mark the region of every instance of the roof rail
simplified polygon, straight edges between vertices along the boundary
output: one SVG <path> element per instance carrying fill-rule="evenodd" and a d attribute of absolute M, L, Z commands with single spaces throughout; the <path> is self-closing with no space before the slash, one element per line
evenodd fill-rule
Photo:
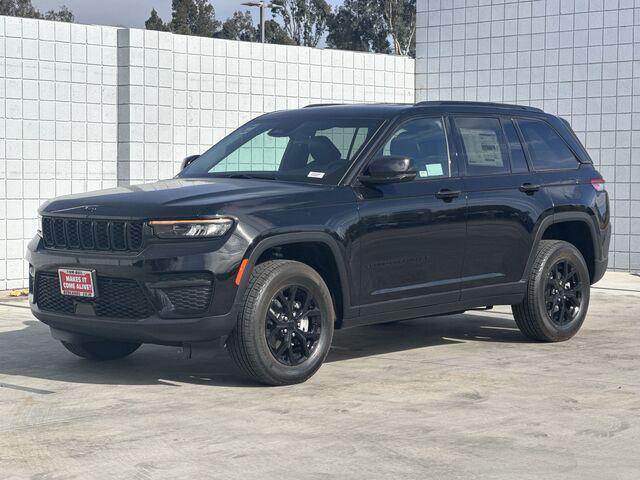
<path fill-rule="evenodd" d="M 318 107 L 333 106 L 339 106 L 344 105 L 346 104 L 334 103 L 320 103 L 316 104 L 310 104 L 303 107 L 304 108 Z"/>
<path fill-rule="evenodd" d="M 446 100 L 444 101 L 427 101 L 417 102 L 415 106 L 460 106 L 483 107 L 501 108 L 510 109 L 518 109 L 527 111 L 545 113 L 540 108 L 520 105 L 489 102 L 459 101 Z"/>

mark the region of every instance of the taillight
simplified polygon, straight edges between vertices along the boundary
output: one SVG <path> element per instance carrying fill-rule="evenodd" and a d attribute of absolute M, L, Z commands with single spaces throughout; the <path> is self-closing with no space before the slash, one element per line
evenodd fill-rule
<path fill-rule="evenodd" d="M 593 187 L 596 191 L 601 192 L 605 190 L 605 180 L 603 179 L 593 179 L 592 178 L 591 183 Z"/>

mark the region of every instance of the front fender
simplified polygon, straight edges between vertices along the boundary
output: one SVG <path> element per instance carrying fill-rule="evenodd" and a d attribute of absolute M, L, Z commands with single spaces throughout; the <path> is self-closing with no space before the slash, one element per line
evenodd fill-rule
<path fill-rule="evenodd" d="M 238 287 L 236 298 L 236 306 L 240 307 L 252 270 L 263 253 L 269 249 L 274 247 L 297 243 L 322 243 L 329 248 L 334 258 L 340 280 L 340 288 L 343 302 L 342 317 L 352 316 L 351 299 L 350 276 L 346 266 L 348 262 L 339 240 L 329 233 L 324 231 L 307 231 L 303 232 L 293 232 L 281 233 L 273 232 L 263 235 L 251 243 L 244 256 L 246 263 Z"/>

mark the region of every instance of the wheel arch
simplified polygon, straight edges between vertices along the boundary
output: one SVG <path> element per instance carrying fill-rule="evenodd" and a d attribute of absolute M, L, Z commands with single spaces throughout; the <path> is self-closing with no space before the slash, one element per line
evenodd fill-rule
<path fill-rule="evenodd" d="M 237 301 L 242 298 L 253 268 L 258 264 L 271 259 L 286 259 L 300 261 L 314 268 L 323 278 L 328 287 L 333 300 L 336 314 L 336 327 L 340 328 L 343 318 L 350 316 L 348 312 L 351 307 L 350 285 L 344 257 L 341 252 L 338 242 L 330 235 L 324 232 L 301 232 L 278 234 L 265 238 L 255 244 L 244 257 L 247 261 L 236 296 Z"/>
<path fill-rule="evenodd" d="M 525 273 L 528 277 L 540 240 L 562 240 L 572 244 L 580 251 L 587 265 L 592 284 L 596 274 L 596 261 L 601 255 L 594 218 L 586 212 L 555 212 L 542 219 L 536 231 L 535 238 L 530 254 Z"/>

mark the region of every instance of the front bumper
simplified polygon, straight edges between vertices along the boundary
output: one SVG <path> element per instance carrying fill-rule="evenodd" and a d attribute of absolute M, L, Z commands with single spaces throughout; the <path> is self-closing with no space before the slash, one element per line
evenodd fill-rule
<path fill-rule="evenodd" d="M 30 306 L 35 317 L 51 327 L 56 337 L 71 335 L 84 338 L 104 338 L 145 343 L 172 344 L 209 341 L 228 335 L 235 325 L 236 311 L 234 304 L 238 288 L 233 281 L 246 247 L 241 237 L 233 235 L 223 243 L 217 240 L 174 243 L 156 243 L 135 254 L 125 253 L 77 251 L 45 249 L 40 237 L 36 236 L 28 246 L 27 256 L 31 269 L 33 290 L 30 295 Z M 143 316 L 128 318 L 126 313 L 115 316 L 96 301 L 73 301 L 69 308 L 68 297 L 64 297 L 66 312 L 52 307 L 52 303 L 39 299 L 39 275 L 52 277 L 60 268 L 94 269 L 99 279 L 119 279 L 132 283 L 140 297 L 140 302 L 147 302 L 150 306 Z M 204 275 L 211 280 L 211 295 L 205 307 L 196 313 L 176 310 L 168 307 L 164 288 L 174 286 L 173 280 L 186 274 Z M 106 296 L 101 294 L 98 287 L 98 297 L 106 303 Z M 112 303 L 120 297 L 112 295 L 108 301 Z M 58 293 L 54 290 L 49 290 L 50 298 Z M 178 284 L 184 286 L 184 279 L 179 279 Z"/>
<path fill-rule="evenodd" d="M 135 322 L 126 322 L 121 319 L 99 318 L 89 316 L 75 315 L 71 316 L 42 311 L 35 304 L 31 303 L 31 308 L 34 316 L 44 323 L 50 326 L 56 338 L 78 342 L 83 340 L 100 339 L 109 339 L 123 341 L 169 345 L 179 345 L 185 343 L 207 342 L 228 335 L 234 328 L 236 317 L 234 309 L 223 315 L 198 318 L 166 319 L 154 315 Z"/>

